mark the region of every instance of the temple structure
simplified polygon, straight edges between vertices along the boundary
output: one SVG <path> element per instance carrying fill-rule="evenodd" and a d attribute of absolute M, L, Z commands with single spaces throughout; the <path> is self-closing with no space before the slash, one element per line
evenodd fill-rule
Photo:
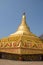
<path fill-rule="evenodd" d="M 36 59 L 36 61 L 43 60 L 43 40 L 41 39 L 30 31 L 30 28 L 27 26 L 26 21 L 26 17 L 25 12 L 22 17 L 22 19 L 21 23 L 18 28 L 16 32 L 12 34 L 11 34 L 7 37 L 0 40 L 0 58 L 8 59 L 19 60 L 28 60 L 26 61 L 31 60 L 35 61 Z"/>

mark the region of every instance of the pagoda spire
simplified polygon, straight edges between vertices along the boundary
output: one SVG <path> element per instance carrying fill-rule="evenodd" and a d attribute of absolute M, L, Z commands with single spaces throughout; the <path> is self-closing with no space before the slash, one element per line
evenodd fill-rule
<path fill-rule="evenodd" d="M 17 34 L 15 35 L 20 34 L 29 34 L 30 32 L 30 28 L 27 26 L 26 21 L 26 17 L 25 13 L 23 13 L 21 23 L 18 28 L 16 32 L 10 35 L 14 35 Z"/>
<path fill-rule="evenodd" d="M 26 15 L 24 11 L 22 18 L 22 22 L 20 23 L 25 24 L 26 24 Z"/>
<path fill-rule="evenodd" d="M 26 23 L 26 16 L 25 11 L 22 16 L 22 18 L 20 26 L 18 28 L 19 31 L 24 31 L 27 32 L 25 31 L 29 32 L 30 30 L 30 29 Z"/>

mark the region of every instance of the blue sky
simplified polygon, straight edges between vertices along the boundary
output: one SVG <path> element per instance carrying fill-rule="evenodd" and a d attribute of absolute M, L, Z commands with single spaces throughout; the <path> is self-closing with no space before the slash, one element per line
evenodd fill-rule
<path fill-rule="evenodd" d="M 21 23 L 22 13 L 25 12 L 26 14 L 26 19 L 27 23 L 30 28 L 31 32 L 32 32 L 38 36 L 41 36 L 39 35 L 43 34 L 43 0 L 0 0 L 0 38 L 1 38 L 9 36 L 9 34 L 14 33 L 17 29 L 20 23 Z"/>

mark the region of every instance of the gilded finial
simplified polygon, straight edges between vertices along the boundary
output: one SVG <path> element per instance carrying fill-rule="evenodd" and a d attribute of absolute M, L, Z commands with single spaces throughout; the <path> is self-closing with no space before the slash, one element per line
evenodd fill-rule
<path fill-rule="evenodd" d="M 23 14 L 23 18 L 26 18 L 25 11 Z"/>
<path fill-rule="evenodd" d="M 22 16 L 22 22 L 23 24 L 26 23 L 26 18 L 25 11 Z"/>

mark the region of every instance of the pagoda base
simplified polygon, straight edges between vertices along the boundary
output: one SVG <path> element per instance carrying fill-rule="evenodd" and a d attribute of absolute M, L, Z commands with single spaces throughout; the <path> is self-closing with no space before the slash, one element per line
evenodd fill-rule
<path fill-rule="evenodd" d="M 26 61 L 43 61 L 43 55 L 39 54 L 23 54 L 25 55 L 16 54 L 4 53 L 0 53 L 0 59 L 6 59 L 13 60 Z"/>

